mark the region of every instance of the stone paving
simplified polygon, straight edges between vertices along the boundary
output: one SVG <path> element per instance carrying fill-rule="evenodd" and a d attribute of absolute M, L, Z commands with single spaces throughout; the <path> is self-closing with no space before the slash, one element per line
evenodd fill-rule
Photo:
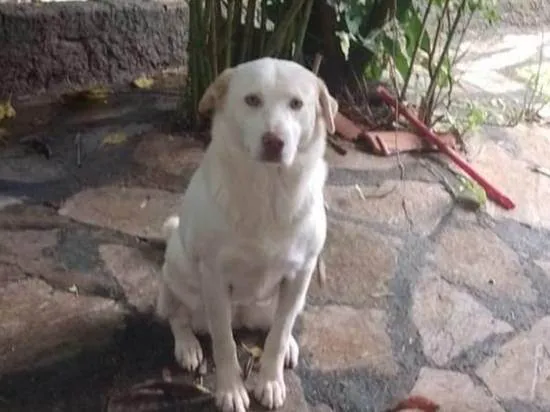
<path fill-rule="evenodd" d="M 384 411 L 409 394 L 420 394 L 440 403 L 445 412 L 536 412 L 550 409 L 550 178 L 532 171 L 532 166 L 550 167 L 550 129 L 523 125 L 510 129 L 486 127 L 468 140 L 468 157 L 481 172 L 517 202 L 517 209 L 508 213 L 491 204 L 476 213 L 460 208 L 432 170 L 451 176 L 434 156 L 375 158 L 351 148 L 346 157 L 327 150 L 331 171 L 326 189 L 329 230 L 324 256 L 327 278 L 323 288 L 315 281 L 310 288 L 308 304 L 295 329 L 303 353 L 298 369 L 285 375 L 291 392 L 283 411 Z M 164 247 L 159 233 L 163 220 L 174 209 L 202 155 L 204 146 L 190 136 L 171 132 L 164 127 L 176 97 L 152 91 L 117 98 L 108 107 L 72 113 L 50 106 L 38 133 L 26 125 L 45 110 L 41 107 L 22 109 L 17 124 L 9 125 L 16 136 L 0 153 L 0 411 L 145 410 L 131 405 L 124 409 L 106 408 L 107 401 L 133 384 L 160 377 L 164 367 L 174 367 L 170 332 L 150 316 Z M 48 143 L 52 156 L 46 157 L 22 143 L 30 136 Z M 79 166 L 73 139 L 78 132 L 83 139 Z M 212 410 L 211 403 L 184 410 Z M 112 140 L 113 132 L 125 139 Z"/>
<path fill-rule="evenodd" d="M 461 80 L 461 84 L 471 97 L 491 95 L 493 97 L 511 97 L 519 100 L 523 99 L 527 90 L 527 84 L 537 72 L 539 60 L 541 64 L 540 92 L 550 95 L 550 81 L 548 67 L 550 60 L 550 30 L 544 28 L 520 33 L 505 33 L 465 41 L 462 47 L 467 50 L 467 54 L 458 65 L 458 75 Z"/>
<path fill-rule="evenodd" d="M 473 109 L 485 113 L 488 122 L 500 125 L 514 124 L 521 119 L 521 111 L 536 111 L 545 123 L 550 122 L 550 20 L 524 27 L 508 27 L 500 25 L 489 27 L 472 27 L 461 44 L 459 54 L 461 58 L 457 61 L 454 72 L 454 98 L 451 105 L 451 111 L 454 117 L 466 118 Z M 429 78 L 426 72 L 411 83 L 412 89 L 419 97 L 428 88 Z M 536 9 L 528 10 L 537 2 L 530 2 L 530 5 L 516 5 L 519 13 L 524 9 L 530 14 L 530 19 L 525 19 L 532 23 L 542 16 L 541 11 Z M 546 15 L 550 16 L 550 7 L 541 4 L 540 8 L 544 6 Z M 418 72 L 423 74 L 423 69 L 419 67 Z M 513 0 L 518 4 L 522 0 Z"/>

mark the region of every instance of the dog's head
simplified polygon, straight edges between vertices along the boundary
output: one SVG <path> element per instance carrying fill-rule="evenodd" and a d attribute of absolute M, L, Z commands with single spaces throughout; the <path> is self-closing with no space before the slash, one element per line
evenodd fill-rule
<path fill-rule="evenodd" d="M 336 100 L 331 96 L 324 82 L 310 71 L 298 64 L 290 61 L 270 58 L 262 58 L 226 70 L 208 87 L 199 104 L 199 113 L 205 113 L 214 110 L 214 128 L 218 125 L 229 130 L 220 130 L 221 138 L 236 139 L 237 146 L 257 160 L 290 166 L 301 153 L 306 152 L 317 139 L 325 139 L 327 131 L 332 134 L 335 129 L 334 120 L 338 107 Z"/>

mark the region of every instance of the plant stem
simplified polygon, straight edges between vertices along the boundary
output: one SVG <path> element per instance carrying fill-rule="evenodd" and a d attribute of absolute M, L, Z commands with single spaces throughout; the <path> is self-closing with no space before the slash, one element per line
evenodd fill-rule
<path fill-rule="evenodd" d="M 442 25 L 443 19 L 447 12 L 447 10 L 450 4 L 450 0 L 446 0 L 443 7 L 440 18 L 438 20 L 433 40 L 433 46 L 428 56 L 428 70 L 431 79 L 434 75 L 433 72 L 433 58 L 437 50 L 437 44 L 440 37 L 443 24 Z"/>
<path fill-rule="evenodd" d="M 467 22 L 465 24 L 460 36 L 457 46 L 456 52 L 452 60 L 452 61 L 451 65 L 454 66 L 458 61 L 460 57 L 461 59 L 460 52 L 460 46 L 463 44 L 465 36 L 470 26 L 473 19 L 474 13 L 470 11 Z"/>
<path fill-rule="evenodd" d="M 534 81 L 532 88 L 532 93 L 531 98 L 529 102 L 529 109 L 533 110 L 534 102 L 539 91 L 542 66 L 544 54 L 544 31 L 542 31 L 541 34 L 540 50 L 539 51 L 537 69 Z"/>
<path fill-rule="evenodd" d="M 437 64 L 433 76 L 431 76 L 430 83 L 426 95 L 426 102 L 425 110 L 426 120 L 430 119 L 432 115 L 435 94 L 435 90 L 443 62 L 447 58 L 450 46 L 451 43 L 466 6 L 467 0 L 462 0 L 458 9 L 451 28 L 448 34 L 444 47 Z"/>
<path fill-rule="evenodd" d="M 405 78 L 403 86 L 401 91 L 400 98 L 402 101 L 406 100 L 406 95 L 409 83 L 411 78 L 414 71 L 414 65 L 418 51 L 423 40 L 426 29 L 427 20 L 431 10 L 434 0 L 429 0 L 425 10 L 421 24 L 421 30 L 416 42 L 413 52 L 411 56 L 410 63 L 407 74 Z"/>
<path fill-rule="evenodd" d="M 460 48 L 463 43 L 466 33 L 470 25 L 474 15 L 473 11 L 470 11 L 468 18 L 461 32 L 457 45 L 456 51 L 450 63 L 450 69 L 451 69 L 454 69 L 459 58 Z M 454 90 L 455 81 L 455 77 L 452 72 L 452 70 L 449 70 L 447 74 L 449 85 L 448 90 L 446 94 L 446 110 L 449 111 L 452 103 L 452 97 Z M 441 90 L 435 100 L 435 105 L 439 104 L 441 94 Z"/>

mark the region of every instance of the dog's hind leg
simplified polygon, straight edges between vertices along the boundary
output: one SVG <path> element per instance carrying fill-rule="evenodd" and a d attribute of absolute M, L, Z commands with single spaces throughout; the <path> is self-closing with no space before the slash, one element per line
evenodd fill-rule
<path fill-rule="evenodd" d="M 185 369 L 192 371 L 197 370 L 203 361 L 204 357 L 200 343 L 191 328 L 191 314 L 189 309 L 183 305 L 166 284 L 165 282 L 161 282 L 157 303 L 157 312 L 159 316 L 169 322 L 174 338 L 174 351 L 175 357 L 179 364 Z"/>

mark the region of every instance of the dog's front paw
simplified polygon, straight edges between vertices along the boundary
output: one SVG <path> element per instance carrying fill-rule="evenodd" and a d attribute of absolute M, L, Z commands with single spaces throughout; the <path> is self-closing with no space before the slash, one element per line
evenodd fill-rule
<path fill-rule="evenodd" d="M 286 398 L 286 388 L 282 374 L 275 378 L 262 376 L 261 371 L 254 388 L 254 395 L 257 401 L 261 403 L 262 406 L 269 409 L 276 409 L 282 407 Z"/>
<path fill-rule="evenodd" d="M 226 379 L 223 381 L 218 380 L 215 395 L 217 407 L 223 412 L 244 412 L 248 409 L 250 402 L 248 394 L 244 384 L 240 376 L 238 376 L 231 379 Z"/>
<path fill-rule="evenodd" d="M 285 351 L 284 366 L 287 368 L 292 369 L 296 368 L 298 364 L 299 354 L 299 346 L 294 337 L 290 335 L 289 343 L 286 352 Z"/>
<path fill-rule="evenodd" d="M 191 331 L 186 332 L 174 336 L 175 342 L 174 354 L 177 361 L 184 369 L 191 371 L 197 370 L 203 361 L 204 357 L 200 343 Z"/>

